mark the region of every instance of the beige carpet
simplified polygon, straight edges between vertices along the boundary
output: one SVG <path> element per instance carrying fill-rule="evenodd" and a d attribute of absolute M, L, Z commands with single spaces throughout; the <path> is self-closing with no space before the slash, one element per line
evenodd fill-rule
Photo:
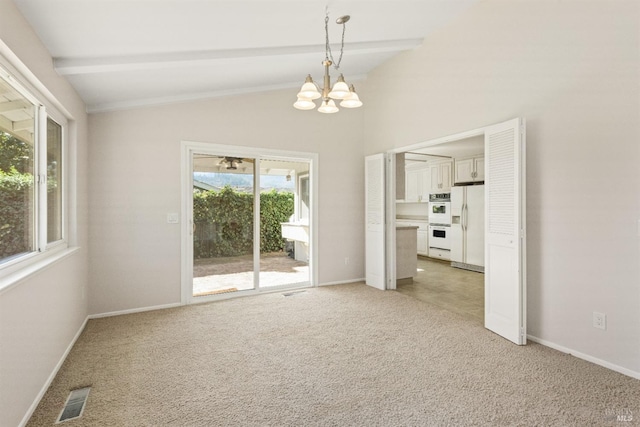
<path fill-rule="evenodd" d="M 92 388 L 83 417 L 64 424 L 71 426 L 444 426 L 576 426 L 637 425 L 640 418 L 640 381 L 533 343 L 520 348 L 482 328 L 480 324 L 396 292 L 375 290 L 359 284 L 310 289 L 287 296 L 277 293 L 90 321 L 32 418 L 28 426 L 51 426 L 71 389 L 91 384 Z M 633 422 L 617 422 L 616 415 L 632 413 Z"/>

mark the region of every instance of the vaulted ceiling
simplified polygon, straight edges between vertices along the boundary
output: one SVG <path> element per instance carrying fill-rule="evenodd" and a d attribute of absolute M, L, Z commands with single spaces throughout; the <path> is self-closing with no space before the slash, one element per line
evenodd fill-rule
<path fill-rule="evenodd" d="M 324 21 L 327 8 L 329 13 L 329 35 L 334 53 L 338 53 L 342 27 L 334 22 L 338 16 L 351 15 L 346 27 L 344 58 L 340 68 L 348 82 L 357 84 L 373 69 L 400 52 L 418 47 L 429 34 L 451 21 L 478 0 L 315 1 L 311 0 L 285 1 L 141 0 L 13 0 L 52 54 L 57 72 L 68 79 L 86 103 L 90 112 L 103 111 L 283 88 L 299 87 L 308 73 L 321 82 L 325 45 Z"/>

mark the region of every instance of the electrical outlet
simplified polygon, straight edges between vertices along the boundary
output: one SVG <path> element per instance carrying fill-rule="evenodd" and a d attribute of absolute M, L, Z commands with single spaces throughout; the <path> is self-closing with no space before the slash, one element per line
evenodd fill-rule
<path fill-rule="evenodd" d="M 593 312 L 593 327 L 599 329 L 606 330 L 606 317 L 605 313 Z"/>

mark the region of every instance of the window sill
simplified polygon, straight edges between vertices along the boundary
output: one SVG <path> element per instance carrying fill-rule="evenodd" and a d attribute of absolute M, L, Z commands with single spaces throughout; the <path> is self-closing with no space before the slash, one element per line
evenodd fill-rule
<path fill-rule="evenodd" d="M 77 247 L 67 247 L 56 250 L 37 256 L 26 265 L 14 271 L 8 272 L 8 274 L 4 275 L 0 271 L 0 295 L 14 287 L 24 280 L 69 256 L 79 250 L 81 248 Z"/>

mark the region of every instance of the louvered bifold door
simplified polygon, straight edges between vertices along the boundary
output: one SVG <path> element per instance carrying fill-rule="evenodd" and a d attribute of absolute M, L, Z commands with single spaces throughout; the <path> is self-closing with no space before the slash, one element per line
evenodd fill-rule
<path fill-rule="evenodd" d="M 365 157 L 365 249 L 366 255 L 365 276 L 367 285 L 383 290 L 385 289 L 385 158 L 383 153 Z"/>
<path fill-rule="evenodd" d="M 524 146 L 525 142 L 524 120 L 516 119 L 486 128 L 485 133 L 485 194 L 485 327 L 513 342 L 520 345 L 526 344 L 526 283 L 525 260 L 525 201 Z"/>

